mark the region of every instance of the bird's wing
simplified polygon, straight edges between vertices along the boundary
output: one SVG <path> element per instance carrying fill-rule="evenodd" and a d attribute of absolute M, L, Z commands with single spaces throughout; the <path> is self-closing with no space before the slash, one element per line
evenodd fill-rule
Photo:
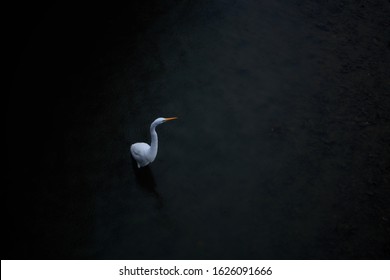
<path fill-rule="evenodd" d="M 136 159 L 139 158 L 143 157 L 145 153 L 150 147 L 148 144 L 144 143 L 136 143 L 132 145 L 131 146 L 131 152 L 132 154 Z"/>
<path fill-rule="evenodd" d="M 147 153 L 150 148 L 150 147 L 148 144 L 144 143 L 136 143 L 131 146 L 130 150 L 133 157 L 136 160 L 138 167 L 142 167 L 150 163 L 150 161 L 147 156 Z"/>

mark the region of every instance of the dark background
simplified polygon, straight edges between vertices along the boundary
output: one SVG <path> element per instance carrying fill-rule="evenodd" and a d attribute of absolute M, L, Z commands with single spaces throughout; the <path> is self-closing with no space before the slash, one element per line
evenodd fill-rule
<path fill-rule="evenodd" d="M 66 4 L 8 6 L 6 61 L 10 61 L 6 112 L 7 165 L 4 201 L 6 242 L 1 259 L 210 259 L 388 259 L 390 255 L 390 130 L 389 58 L 390 44 L 389 1 L 133 1 L 126 5 L 97 4 L 88 6 Z M 129 152 L 131 143 L 148 140 L 148 125 L 159 116 L 178 116 L 180 120 L 159 126 L 160 150 L 156 160 L 150 167 L 140 171 L 134 168 Z"/>

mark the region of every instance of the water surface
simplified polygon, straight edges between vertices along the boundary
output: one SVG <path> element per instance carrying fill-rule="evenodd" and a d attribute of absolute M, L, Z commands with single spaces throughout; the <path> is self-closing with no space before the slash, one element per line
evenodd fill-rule
<path fill-rule="evenodd" d="M 72 13 L 76 21 L 68 26 L 63 19 L 64 15 L 53 7 L 35 30 L 21 57 L 21 66 L 14 80 L 16 94 L 31 89 L 31 94 L 11 95 L 9 103 L 10 136 L 14 136 L 9 153 L 12 181 L 14 229 L 13 243 L 20 246 L 19 254 L 9 252 L 10 256 L 36 258 L 151 259 L 294 259 L 385 258 L 389 256 L 389 150 L 389 136 L 388 53 L 384 24 L 388 3 L 367 7 L 345 1 L 324 4 L 320 1 L 247 1 L 169 1 L 164 5 L 98 8 L 87 14 L 87 8 Z M 149 125 L 155 118 L 178 116 L 179 120 L 158 126 L 159 150 L 155 163 L 141 170 L 135 168 L 128 148 L 134 142 L 149 141 Z M 33 138 L 27 151 L 18 151 L 26 138 Z"/>

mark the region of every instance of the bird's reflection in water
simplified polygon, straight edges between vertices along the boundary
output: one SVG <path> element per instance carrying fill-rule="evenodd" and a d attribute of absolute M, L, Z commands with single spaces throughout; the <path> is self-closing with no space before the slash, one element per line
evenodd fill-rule
<path fill-rule="evenodd" d="M 161 209 L 163 205 L 161 195 L 157 192 L 156 187 L 157 185 L 154 178 L 152 171 L 149 166 L 147 166 L 140 168 L 137 167 L 137 163 L 133 158 L 132 160 L 132 164 L 137 183 L 142 190 L 150 194 L 157 199 L 157 207 Z"/>

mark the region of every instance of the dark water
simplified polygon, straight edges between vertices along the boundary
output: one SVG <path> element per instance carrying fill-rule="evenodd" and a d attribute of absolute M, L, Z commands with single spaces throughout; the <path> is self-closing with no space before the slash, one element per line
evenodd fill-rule
<path fill-rule="evenodd" d="M 36 17 L 31 14 L 15 28 L 25 32 L 16 42 L 14 78 L 8 100 L 7 123 L 8 181 L 6 211 L 10 249 L 3 252 L 3 258 L 183 259 L 381 259 L 390 257 L 390 135 L 389 56 L 390 46 L 389 1 L 251 1 L 148 1 L 127 6 L 64 7 L 60 5 L 41 7 Z M 159 116 L 180 118 L 158 127 L 160 145 L 157 159 L 150 167 L 138 170 L 130 158 L 129 147 L 133 142 L 149 141 L 148 127 Z"/>

